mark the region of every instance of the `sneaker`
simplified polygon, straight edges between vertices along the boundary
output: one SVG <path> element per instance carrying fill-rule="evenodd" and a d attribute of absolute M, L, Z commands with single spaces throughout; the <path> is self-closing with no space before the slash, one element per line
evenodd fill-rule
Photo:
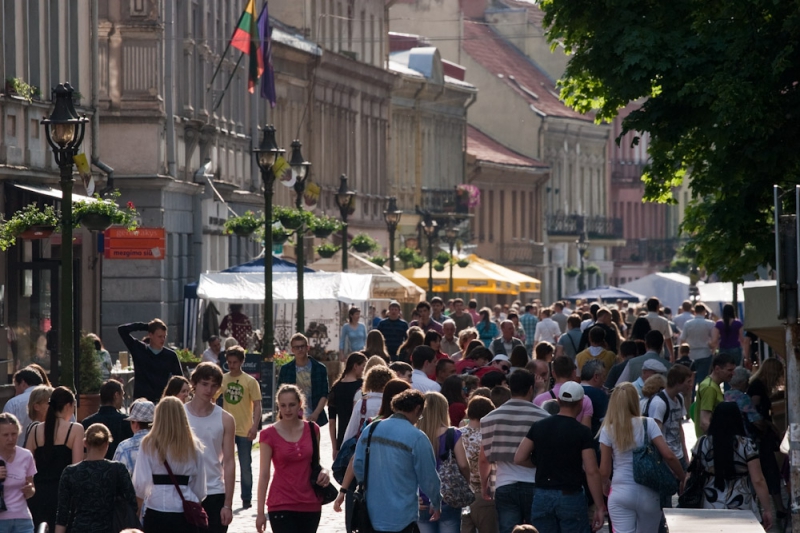
<path fill-rule="evenodd" d="M 244 509 L 248 509 L 252 507 L 251 502 L 250 500 L 244 500 L 242 503 L 242 508 Z"/>

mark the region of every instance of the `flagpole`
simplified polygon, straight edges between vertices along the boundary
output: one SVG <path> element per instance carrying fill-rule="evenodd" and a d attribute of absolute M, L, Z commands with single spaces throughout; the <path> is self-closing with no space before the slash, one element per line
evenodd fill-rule
<path fill-rule="evenodd" d="M 221 65 L 231 46 L 232 40 L 241 21 L 245 14 L 245 11 L 243 11 L 234 28 L 233 34 L 229 40 L 211 79 L 208 83 L 206 93 L 210 90 L 221 68 Z M 266 5 L 266 1 L 263 7 L 262 5 L 262 13 Z"/>
<path fill-rule="evenodd" d="M 241 53 L 239 58 L 237 62 L 232 71 L 228 81 L 225 86 L 220 96 L 212 110 L 212 113 L 217 110 L 226 92 L 229 87 L 232 80 L 237 71 L 242 59 L 245 54 Z"/>

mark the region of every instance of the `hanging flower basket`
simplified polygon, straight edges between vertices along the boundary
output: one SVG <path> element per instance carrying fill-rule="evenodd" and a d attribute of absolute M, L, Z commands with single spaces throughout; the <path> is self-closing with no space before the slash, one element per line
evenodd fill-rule
<path fill-rule="evenodd" d="M 272 232 L 272 239 L 274 245 L 280 245 L 284 244 L 288 240 L 290 236 L 289 232 L 285 231 L 284 229 L 278 228 L 273 227 Z"/>
<path fill-rule="evenodd" d="M 233 234 L 242 237 L 250 237 L 258 228 L 263 227 L 264 223 L 263 217 L 257 217 L 253 211 L 246 211 L 243 215 L 231 217 L 226 220 L 223 226 L 225 234 Z"/>
<path fill-rule="evenodd" d="M 82 226 L 92 231 L 104 231 L 112 225 L 112 220 L 110 215 L 108 215 L 97 213 L 87 213 L 80 217 L 79 222 Z"/>
<path fill-rule="evenodd" d="M 386 263 L 388 259 L 384 256 L 380 255 L 375 255 L 377 256 L 370 257 L 369 260 L 374 264 L 381 267 Z"/>
<path fill-rule="evenodd" d="M 315 236 L 319 238 L 326 238 L 336 231 L 340 231 L 343 226 L 342 222 L 334 218 L 326 216 L 315 216 L 308 221 L 308 226 Z"/>
<path fill-rule="evenodd" d="M 316 248 L 317 253 L 323 258 L 329 258 L 334 257 L 335 253 L 339 251 L 341 247 L 336 245 L 328 244 L 323 244 Z"/>
<path fill-rule="evenodd" d="M 467 267 L 469 264 L 470 263 L 469 260 L 465 259 L 460 259 L 462 260 L 458 260 L 456 264 L 460 267 L 463 268 Z"/>
<path fill-rule="evenodd" d="M 367 253 L 374 250 L 378 249 L 379 245 L 377 241 L 368 235 L 363 233 L 361 233 L 353 237 L 351 241 L 351 246 L 356 252 L 363 253 Z"/>
<path fill-rule="evenodd" d="M 44 239 L 49 237 L 55 230 L 57 226 L 43 225 L 35 225 L 30 227 L 25 231 L 19 234 L 19 238 L 30 240 Z"/>
<path fill-rule="evenodd" d="M 444 270 L 445 266 L 445 265 L 441 263 L 435 262 L 433 265 L 433 269 L 438 272 L 442 272 Z"/>

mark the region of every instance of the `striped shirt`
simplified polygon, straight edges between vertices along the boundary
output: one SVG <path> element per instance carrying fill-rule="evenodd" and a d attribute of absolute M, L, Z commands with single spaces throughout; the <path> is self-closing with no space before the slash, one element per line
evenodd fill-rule
<path fill-rule="evenodd" d="M 488 461 L 493 463 L 500 462 L 513 463 L 516 450 L 534 423 L 550 415 L 541 408 L 526 400 L 513 398 L 482 418 L 481 423 L 482 445 Z"/>

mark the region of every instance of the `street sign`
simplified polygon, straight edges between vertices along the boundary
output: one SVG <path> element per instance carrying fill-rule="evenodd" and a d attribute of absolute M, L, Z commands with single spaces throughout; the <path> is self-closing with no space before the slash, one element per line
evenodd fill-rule
<path fill-rule="evenodd" d="M 103 233 L 103 240 L 104 258 L 109 259 L 163 260 L 165 256 L 165 228 L 140 228 L 130 231 L 125 228 L 110 228 Z"/>

